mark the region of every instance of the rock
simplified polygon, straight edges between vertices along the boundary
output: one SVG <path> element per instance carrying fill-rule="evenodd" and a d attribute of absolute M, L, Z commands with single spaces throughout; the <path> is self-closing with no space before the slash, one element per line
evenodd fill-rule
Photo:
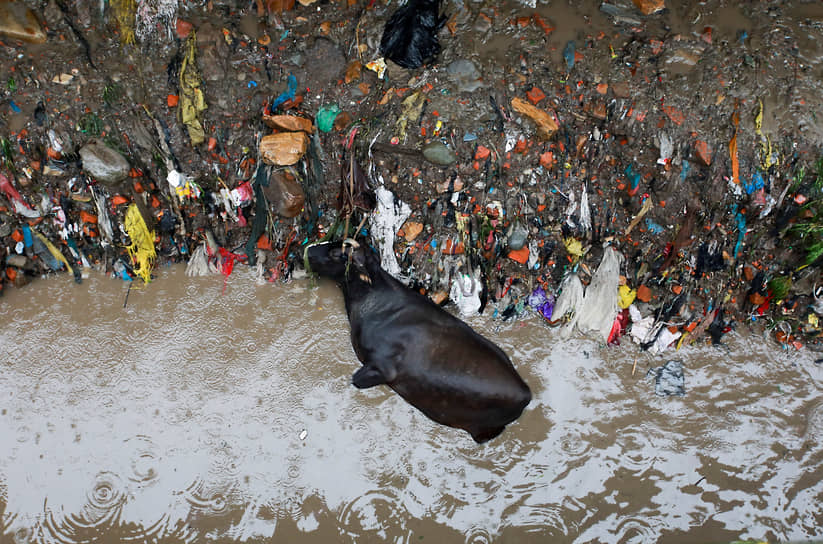
<path fill-rule="evenodd" d="M 666 55 L 665 62 L 666 66 L 676 71 L 678 70 L 687 71 L 694 67 L 699 62 L 702 52 L 703 51 L 693 48 L 680 48 L 670 52 Z"/>
<path fill-rule="evenodd" d="M 24 5 L 22 2 L 0 1 L 0 36 L 8 36 L 10 38 L 32 43 L 42 43 L 46 42 L 47 37 L 33 11 Z"/>
<path fill-rule="evenodd" d="M 423 224 L 418 222 L 407 221 L 402 227 L 406 241 L 410 242 L 415 240 L 423 230 Z"/>
<path fill-rule="evenodd" d="M 305 204 L 305 194 L 300 184 L 294 176 L 287 172 L 277 171 L 279 172 L 273 172 L 269 179 L 269 185 L 262 188 L 265 195 L 273 211 L 282 217 L 291 218 L 299 215 Z"/>
<path fill-rule="evenodd" d="M 97 139 L 92 139 L 84 146 L 79 151 L 83 165 L 83 169 L 99 182 L 110 184 L 115 184 L 127 178 L 131 167 L 129 163 L 123 155 L 107 146 L 101 141 Z"/>
<path fill-rule="evenodd" d="M 706 166 L 710 166 L 712 157 L 712 150 L 706 141 L 700 140 L 695 141 L 695 155 L 702 164 Z"/>
<path fill-rule="evenodd" d="M 453 150 L 440 141 L 439 140 L 435 140 L 423 147 L 422 152 L 424 158 L 430 162 L 443 166 L 447 166 L 453 164 L 456 160 L 456 156 Z"/>
<path fill-rule="evenodd" d="M 267 115 L 263 114 L 263 121 L 268 127 L 279 130 L 291 132 L 296 132 L 300 131 L 309 133 L 313 133 L 313 125 L 311 120 L 301 117 L 290 115 Z"/>
<path fill-rule="evenodd" d="M 530 118 L 537 126 L 537 134 L 541 139 L 548 140 L 559 128 L 557 124 L 551 116 L 546 112 L 519 98 L 516 97 L 512 99 L 511 104 L 514 110 Z"/>
<path fill-rule="evenodd" d="M 665 9 L 665 0 L 633 0 L 636 7 L 645 15 L 649 15 Z"/>
<path fill-rule="evenodd" d="M 6 265 L 15 267 L 20 269 L 24 269 L 31 268 L 29 258 L 25 255 L 19 255 L 11 254 L 6 259 Z"/>
<path fill-rule="evenodd" d="M 652 299 L 652 293 L 649 287 L 644 285 L 640 285 L 637 289 L 636 299 L 642 302 L 647 303 Z"/>
<path fill-rule="evenodd" d="M 630 95 L 630 90 L 628 82 L 622 81 L 618 82 L 613 82 L 611 85 L 612 91 L 616 97 L 621 98 L 628 98 Z"/>
<path fill-rule="evenodd" d="M 465 59 L 458 59 L 449 64 L 446 70 L 450 77 L 457 85 L 457 92 L 472 92 L 484 86 L 480 73 L 472 61 Z"/>
<path fill-rule="evenodd" d="M 306 152 L 308 144 L 308 138 L 304 132 L 285 132 L 262 137 L 260 144 L 260 153 L 263 159 L 266 164 L 282 166 L 292 165 L 298 162 Z"/>

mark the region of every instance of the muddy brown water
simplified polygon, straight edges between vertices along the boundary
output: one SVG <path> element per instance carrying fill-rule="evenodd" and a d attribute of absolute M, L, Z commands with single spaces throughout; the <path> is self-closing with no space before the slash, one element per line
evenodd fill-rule
<path fill-rule="evenodd" d="M 823 369 L 808 352 L 785 353 L 757 335 L 728 334 L 725 348 L 691 347 L 653 358 L 629 343 L 614 349 L 582 337 L 562 342 L 534 316 L 513 324 L 478 316 L 469 323 L 506 349 L 535 395 L 522 417 L 490 444 L 477 446 L 466 433 L 434 424 L 384 386 L 360 392 L 349 384 L 358 364 L 350 344 L 341 295 L 334 285 L 300 280 L 286 286 L 256 284 L 250 271 L 235 271 L 224 291 L 220 277 L 188 278 L 176 267 L 161 270 L 156 283 L 131 291 L 125 309 L 126 284 L 95 273 L 79 287 L 63 276 L 10 292 L 2 301 L 0 384 L 0 542 L 310 542 L 720 542 L 743 538 L 793 541 L 820 538 L 823 525 Z M 686 371 L 686 397 L 657 398 L 646 371 L 672 357 L 683 361 Z"/>

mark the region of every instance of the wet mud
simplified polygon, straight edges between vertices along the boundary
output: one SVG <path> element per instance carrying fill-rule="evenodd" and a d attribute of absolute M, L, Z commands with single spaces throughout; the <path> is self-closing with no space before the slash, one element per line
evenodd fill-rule
<path fill-rule="evenodd" d="M 823 521 L 823 447 L 823 369 L 806 354 L 787 356 L 763 338 L 730 334 L 727 348 L 686 347 L 676 354 L 685 367 L 686 396 L 658 398 L 647 372 L 668 358 L 608 347 L 580 336 L 559 342 L 536 315 L 511 325 L 479 316 L 469 322 L 507 351 L 535 395 L 522 417 L 494 441 L 479 447 L 463 432 L 434 424 L 383 386 L 361 392 L 350 385 L 350 375 L 360 366 L 351 348 L 340 294 L 332 284 L 257 285 L 248 271 L 231 276 L 224 295 L 219 278 L 184 278 L 182 267 L 160 269 L 158 281 L 131 293 L 124 309 L 125 286 L 95 273 L 81 288 L 62 281 L 45 281 L 36 295 L 16 291 L 3 302 L 8 325 L 0 331 L 0 346 L 5 354 L 0 379 L 0 540 L 10 542 L 371 542 L 716 542 L 747 538 L 778 542 L 818 539 Z"/>

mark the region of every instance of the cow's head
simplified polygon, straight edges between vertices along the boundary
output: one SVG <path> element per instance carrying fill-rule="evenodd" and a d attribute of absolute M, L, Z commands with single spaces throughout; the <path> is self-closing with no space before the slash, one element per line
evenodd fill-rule
<path fill-rule="evenodd" d="M 340 242 L 328 242 L 310 245 L 306 249 L 305 257 L 311 271 L 321 276 L 330 278 L 340 283 L 349 280 L 361 280 L 371 284 L 368 262 L 374 258 L 367 249 L 351 238 Z"/>

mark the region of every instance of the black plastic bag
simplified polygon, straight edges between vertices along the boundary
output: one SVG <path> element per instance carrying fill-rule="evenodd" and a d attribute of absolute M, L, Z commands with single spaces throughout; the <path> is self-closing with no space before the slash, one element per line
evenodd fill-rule
<path fill-rule="evenodd" d="M 393 13 L 385 27 L 380 46 L 380 50 L 383 55 L 397 64 L 408 69 L 414 69 L 432 61 L 439 53 L 441 49 L 437 37 L 437 33 L 446 22 L 446 17 L 439 15 L 440 0 L 409 0 L 406 4 Z"/>

